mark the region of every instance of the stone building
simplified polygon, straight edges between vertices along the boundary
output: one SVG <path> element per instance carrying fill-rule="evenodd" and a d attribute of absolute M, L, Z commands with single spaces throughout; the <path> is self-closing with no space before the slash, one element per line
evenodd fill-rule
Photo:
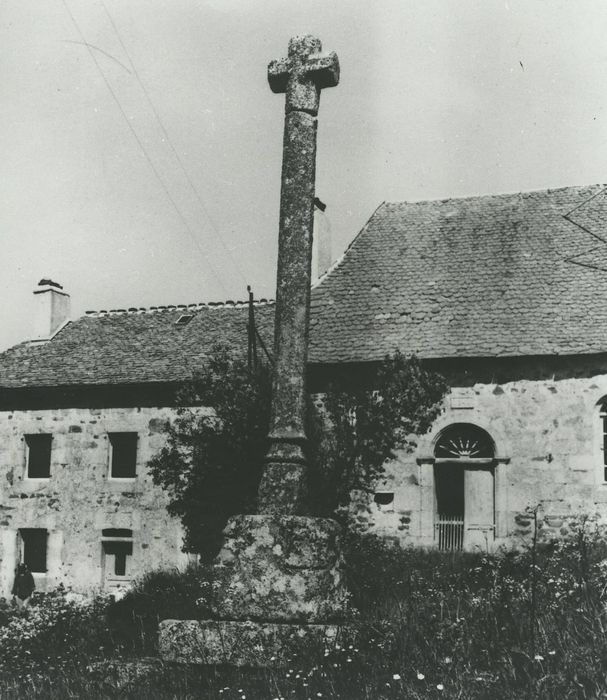
<path fill-rule="evenodd" d="M 78 591 L 117 587 L 150 569 L 186 565 L 180 523 L 167 515 L 165 492 L 154 485 L 144 466 L 163 444 L 163 430 L 175 411 L 177 391 L 192 375 L 215 343 L 226 343 L 246 353 L 248 307 L 243 304 L 208 304 L 94 312 L 69 322 L 69 298 L 57 284 L 41 284 L 35 292 L 38 309 L 34 338 L 0 354 L 0 596 L 9 594 L 17 561 L 24 561 L 32 568 L 38 591 L 62 583 Z M 257 329 L 270 342 L 274 308 L 262 302 L 256 305 Z"/>
<path fill-rule="evenodd" d="M 413 203 L 382 203 L 339 262 L 315 289 L 311 322 L 312 362 L 323 378 L 344 367 L 357 378 L 394 349 L 418 355 L 446 377 L 451 388 L 441 416 L 412 454 L 403 454 L 389 467 L 387 478 L 370 509 L 375 529 L 413 544 L 451 548 L 489 548 L 514 544 L 530 530 L 526 509 L 538 507 L 542 525 L 558 533 L 574 515 L 607 515 L 607 258 L 607 196 L 603 185 L 516 194 Z"/>
<path fill-rule="evenodd" d="M 343 255 L 312 288 L 309 371 L 310 391 L 322 392 L 336 372 L 372 387 L 374 369 L 391 352 L 414 353 L 447 378 L 451 388 L 439 419 L 411 453 L 399 453 L 361 514 L 374 530 L 409 544 L 468 549 L 515 545 L 529 530 L 528 508 L 538 508 L 543 526 L 558 533 L 574 515 L 607 515 L 607 226 L 607 199 L 602 185 L 517 194 L 414 203 L 383 203 Z M 40 587 L 63 581 L 79 590 L 117 585 L 152 567 L 182 563 L 180 526 L 166 515 L 164 494 L 151 483 L 143 465 L 162 443 L 162 429 L 175 410 L 177 390 L 201 364 L 216 340 L 246 351 L 248 306 L 238 303 L 100 311 L 70 322 L 64 291 L 48 283 L 35 291 L 41 307 L 35 338 L 0 354 L 0 585 L 6 594 L 18 558 L 33 564 Z M 256 304 L 257 327 L 267 346 L 272 346 L 273 304 Z"/>

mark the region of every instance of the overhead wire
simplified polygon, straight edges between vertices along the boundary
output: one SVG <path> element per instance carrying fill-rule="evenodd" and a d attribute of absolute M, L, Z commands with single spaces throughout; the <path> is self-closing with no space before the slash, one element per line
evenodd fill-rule
<path fill-rule="evenodd" d="M 215 234 L 216 238 L 230 259 L 233 265 L 243 282 L 246 282 L 245 277 L 239 265 L 221 236 L 213 219 L 200 193 L 194 184 L 184 164 L 182 159 L 173 143 L 156 107 L 141 77 L 124 42 L 116 24 L 104 1 L 102 0 L 101 4 L 110 22 L 127 59 L 134 75 L 143 92 L 161 130 L 187 181 L 191 190 L 194 194 L 200 205 Z"/>
<path fill-rule="evenodd" d="M 65 0 L 61 0 L 64 7 L 88 51 L 109 92 L 114 100 L 130 131 L 140 148 L 167 198 L 190 236 L 202 255 L 208 267 L 213 274 L 222 289 L 224 294 L 228 295 L 228 291 L 219 272 L 215 270 L 201 244 L 170 192 L 143 143 L 125 112 L 116 94 L 104 73 L 81 28 Z"/>

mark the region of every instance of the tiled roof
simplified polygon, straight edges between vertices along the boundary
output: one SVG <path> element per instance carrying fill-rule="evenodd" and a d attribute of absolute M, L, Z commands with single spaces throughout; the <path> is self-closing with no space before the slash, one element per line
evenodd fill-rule
<path fill-rule="evenodd" d="M 214 345 L 219 342 L 227 343 L 246 357 L 248 308 L 245 304 L 223 304 L 219 305 L 195 305 L 188 307 L 161 307 L 148 310 L 90 313 L 65 326 L 52 340 L 41 344 L 22 343 L 0 355 L 0 388 L 62 386 L 85 384 L 123 384 L 153 382 L 170 382 L 186 380 L 198 369 Z M 274 304 L 255 304 L 256 326 L 268 349 L 272 351 Z M 176 325 L 177 318 L 187 313 L 194 317 L 186 325 Z"/>
<path fill-rule="evenodd" d="M 588 354 L 607 351 L 607 196 L 602 185 L 525 193 L 412 203 L 382 203 L 342 257 L 312 291 L 310 361 L 314 363 L 375 361 L 396 350 L 429 358 Z M 41 344 L 22 343 L 0 355 L 0 387 L 39 387 L 84 384 L 111 384 L 178 381 L 189 378 L 202 363 L 215 342 L 225 342 L 247 353 L 247 305 L 228 303 L 89 314 L 67 325 L 51 341 Z M 256 323 L 268 349 L 272 350 L 274 304 L 256 304 Z M 191 323 L 181 326 L 174 323 L 185 312 L 194 314 Z"/>
<path fill-rule="evenodd" d="M 514 194 L 411 203 L 382 203 L 342 258 L 313 290 L 311 360 L 317 362 L 373 361 L 396 349 L 428 358 L 596 353 L 607 351 L 607 196 L 602 185 Z"/>

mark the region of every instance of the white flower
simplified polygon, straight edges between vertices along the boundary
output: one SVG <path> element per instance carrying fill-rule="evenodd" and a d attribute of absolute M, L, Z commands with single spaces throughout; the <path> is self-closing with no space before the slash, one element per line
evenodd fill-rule
<path fill-rule="evenodd" d="M 550 655 L 555 655 L 556 653 L 556 651 L 552 650 L 547 653 Z"/>
<path fill-rule="evenodd" d="M 400 680 L 401 678 L 402 677 L 398 674 L 393 674 L 392 678 L 394 679 L 392 680 Z"/>
<path fill-rule="evenodd" d="M 543 655 L 537 654 L 534 656 L 534 660 L 539 661 L 543 661 L 544 659 Z"/>
<path fill-rule="evenodd" d="M 452 663 L 452 658 L 448 656 L 446 658 L 445 656 L 444 662 L 448 664 Z"/>
<path fill-rule="evenodd" d="M 417 679 L 420 680 L 424 680 L 425 676 L 425 675 L 418 671 L 417 674 Z"/>
<path fill-rule="evenodd" d="M 436 688 L 440 691 L 444 690 L 444 685 L 442 683 L 438 683 L 440 684 L 437 684 Z"/>

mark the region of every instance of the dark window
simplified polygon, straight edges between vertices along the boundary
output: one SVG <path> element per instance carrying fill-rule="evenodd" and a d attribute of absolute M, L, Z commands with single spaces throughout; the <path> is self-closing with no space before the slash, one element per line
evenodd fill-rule
<path fill-rule="evenodd" d="M 379 491 L 374 494 L 374 499 L 375 503 L 379 506 L 388 506 L 393 503 L 394 499 L 394 493 L 385 491 Z"/>
<path fill-rule="evenodd" d="M 175 324 L 178 325 L 182 325 L 180 326 L 186 325 L 192 320 L 193 316 L 192 314 L 183 314 L 176 320 Z"/>
<path fill-rule="evenodd" d="M 111 576 L 127 576 L 127 558 L 132 555 L 133 547 L 133 542 L 115 541 L 103 541 L 103 548 L 106 558 L 107 573 Z"/>
<path fill-rule="evenodd" d="M 132 538 L 132 530 L 124 528 L 107 528 L 102 530 L 103 537 L 112 538 L 122 538 L 126 537 L 128 538 Z"/>
<path fill-rule="evenodd" d="M 35 573 L 45 573 L 47 570 L 47 542 L 48 534 L 46 529 L 23 528 L 19 530 L 22 542 L 22 559 L 23 563 L 27 564 L 30 570 Z"/>
<path fill-rule="evenodd" d="M 123 432 L 118 433 L 110 433 L 109 438 L 111 446 L 110 475 L 113 478 L 134 478 L 136 474 L 137 440 L 138 436 L 137 433 Z"/>
<path fill-rule="evenodd" d="M 31 434 L 25 436 L 27 455 L 27 478 L 50 478 L 50 473 L 51 449 L 52 435 L 48 434 Z"/>
<path fill-rule="evenodd" d="M 129 575 L 129 557 L 132 557 L 133 549 L 132 530 L 124 528 L 107 528 L 102 530 L 102 546 L 104 561 L 105 577 L 110 579 L 114 577 L 124 577 Z"/>

